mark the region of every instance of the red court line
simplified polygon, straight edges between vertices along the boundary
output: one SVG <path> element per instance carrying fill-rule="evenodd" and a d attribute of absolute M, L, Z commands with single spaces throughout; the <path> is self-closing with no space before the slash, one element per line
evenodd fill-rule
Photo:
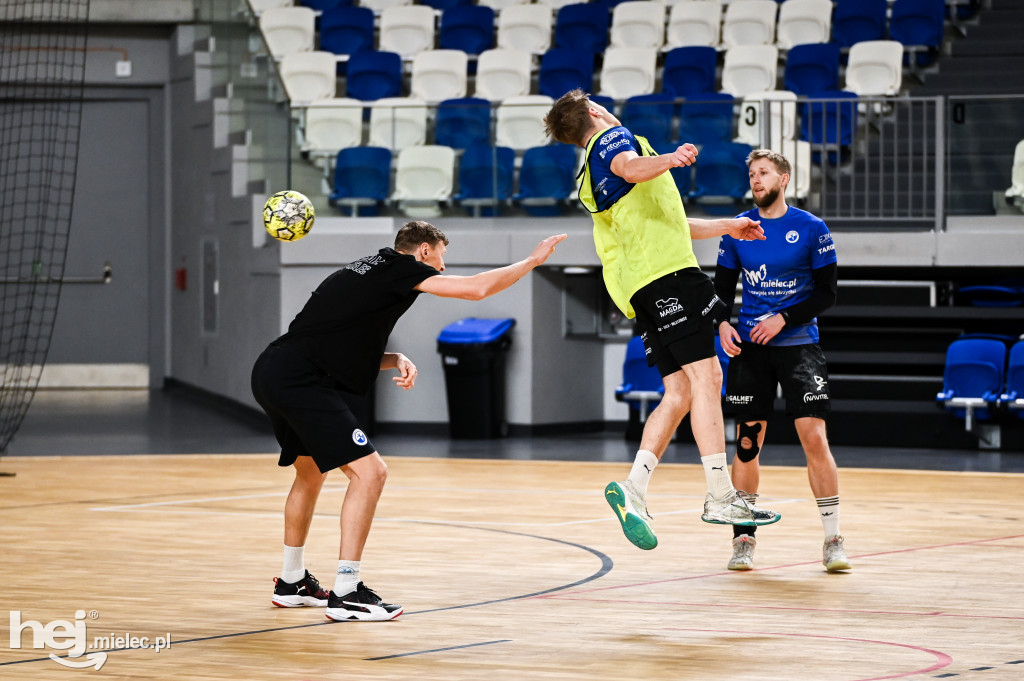
<path fill-rule="evenodd" d="M 830 613 L 887 615 L 923 617 L 939 617 L 977 619 L 991 619 L 1024 620 L 1024 617 L 1010 616 L 957 614 L 938 611 L 928 612 L 866 610 L 831 608 L 816 608 L 808 607 L 751 605 L 731 603 L 707 603 L 657 600 L 615 599 L 604 599 L 584 597 L 574 598 L 570 595 L 552 595 L 544 597 L 560 600 L 569 600 L 582 602 L 669 606 L 713 608 L 768 610 L 800 611 Z"/>
<path fill-rule="evenodd" d="M 855 559 L 898 554 L 903 553 L 971 545 L 1024 538 L 1024 534 L 1015 535 L 926 546 L 855 555 Z M 559 595 L 561 596 L 595 592 L 661 584 L 738 574 L 732 571 L 723 571 L 713 573 L 636 583 L 611 586 L 568 592 Z M 763 572 L 803 566 L 820 564 L 820 561 L 808 561 L 799 563 L 760 568 L 748 572 Z M 539 596 L 543 598 L 549 596 Z"/>
<path fill-rule="evenodd" d="M 952 663 L 953 659 L 950 655 L 923 647 L 886 641 L 810 634 L 775 632 L 718 630 L 712 629 L 682 628 L 668 627 L 667 630 L 678 631 L 687 631 L 707 633 L 726 633 L 739 634 L 744 636 L 757 635 L 782 636 L 826 639 L 833 640 L 870 643 L 904 648 L 929 653 L 937 658 L 937 662 L 929 667 L 903 673 L 852 680 L 850 681 L 881 681 L 887 679 L 893 679 L 927 673 L 941 669 Z"/>

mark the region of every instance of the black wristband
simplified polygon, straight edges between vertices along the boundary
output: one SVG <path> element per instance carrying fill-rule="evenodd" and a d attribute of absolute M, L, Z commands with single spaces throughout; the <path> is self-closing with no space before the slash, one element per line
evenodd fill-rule
<path fill-rule="evenodd" d="M 787 310 L 783 310 L 778 313 L 782 316 L 782 317 L 788 326 L 790 323 L 790 319 L 789 314 Z"/>

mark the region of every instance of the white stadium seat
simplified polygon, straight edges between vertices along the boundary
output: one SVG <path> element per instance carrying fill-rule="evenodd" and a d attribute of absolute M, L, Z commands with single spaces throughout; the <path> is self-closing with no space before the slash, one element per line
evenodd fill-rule
<path fill-rule="evenodd" d="M 605 53 L 600 78 L 600 94 L 622 100 L 637 95 L 654 93 L 657 52 L 654 48 L 617 48 L 611 47 Z"/>
<path fill-rule="evenodd" d="M 343 148 L 359 146 L 362 141 L 364 102 L 347 98 L 333 98 L 310 102 L 304 111 L 303 134 L 304 139 L 301 149 L 313 156 L 332 156 Z"/>
<path fill-rule="evenodd" d="M 476 96 L 493 101 L 500 101 L 510 97 L 530 94 L 532 58 L 529 52 L 509 49 L 493 49 L 482 52 L 478 59 L 475 86 Z"/>
<path fill-rule="evenodd" d="M 379 37 L 378 42 L 380 50 L 399 54 L 405 59 L 410 59 L 421 51 L 433 49 L 435 40 L 435 14 L 433 9 L 428 5 L 391 6 L 381 12 L 379 24 Z"/>
<path fill-rule="evenodd" d="M 315 11 L 306 7 L 279 7 L 265 9 L 259 16 L 259 26 L 271 55 L 277 60 L 285 54 L 296 52 L 308 52 L 313 50 L 315 38 Z"/>
<path fill-rule="evenodd" d="M 467 90 L 467 74 L 468 58 L 466 53 L 460 50 L 430 50 L 418 53 L 414 58 L 412 66 L 411 95 L 435 103 L 448 99 L 465 97 Z"/>
<path fill-rule="evenodd" d="M 832 0 L 787 0 L 780 5 L 776 29 L 777 38 L 776 43 L 781 50 L 787 50 L 795 45 L 813 43 L 822 43 L 831 41 L 831 18 L 833 7 Z"/>
<path fill-rule="evenodd" d="M 613 10 L 610 32 L 610 46 L 615 47 L 660 48 L 664 43 L 666 9 L 662 3 L 652 0 L 632 0 L 616 5 Z"/>
<path fill-rule="evenodd" d="M 497 18 L 497 44 L 498 48 L 522 50 L 536 54 L 541 54 L 549 49 L 552 40 L 553 10 L 548 6 L 541 4 L 520 4 L 502 9 Z"/>
<path fill-rule="evenodd" d="M 775 28 L 778 5 L 774 0 L 734 0 L 726 6 L 722 30 L 722 43 L 727 49 L 739 45 L 760 45 L 775 44 Z"/>
<path fill-rule="evenodd" d="M 384 10 L 391 7 L 412 4 L 412 0 L 359 0 L 358 6 L 366 7 L 372 10 L 376 14 L 380 14 Z"/>
<path fill-rule="evenodd" d="M 773 45 L 739 45 L 729 49 L 725 54 L 722 72 L 722 90 L 738 98 L 744 98 L 753 94 L 775 90 L 777 75 L 778 49 Z"/>
<path fill-rule="evenodd" d="M 783 142 L 795 139 L 797 132 L 796 123 L 797 117 L 796 94 L 786 90 L 773 90 L 749 96 L 744 99 L 740 107 L 737 140 L 758 148 L 781 149 Z"/>
<path fill-rule="evenodd" d="M 666 43 L 669 47 L 698 46 L 717 47 L 720 41 L 722 9 L 718 0 L 684 0 L 671 6 L 666 33 Z"/>
<path fill-rule="evenodd" d="M 845 77 L 846 89 L 860 96 L 882 96 L 897 95 L 901 89 L 902 75 L 903 45 L 896 41 L 880 40 L 882 41 L 863 41 L 855 44 L 850 48 Z"/>
<path fill-rule="evenodd" d="M 435 217 L 440 215 L 440 204 L 449 200 L 453 194 L 455 154 L 452 148 L 444 146 L 430 145 L 403 148 L 399 153 L 396 164 L 395 187 L 392 200 L 397 202 L 406 215 L 414 217 Z"/>
<path fill-rule="evenodd" d="M 283 56 L 279 68 L 279 73 L 293 106 L 303 106 L 314 100 L 333 98 L 336 93 L 337 77 L 336 73 L 337 61 L 334 54 L 321 51 L 289 53 Z"/>
<path fill-rule="evenodd" d="M 411 146 L 423 145 L 426 139 L 427 119 L 427 105 L 425 101 L 414 98 L 382 98 L 371 103 L 369 139 L 368 145 L 396 150 Z"/>
<path fill-rule="evenodd" d="M 1024 139 L 1016 144 L 1011 174 L 1011 186 L 1004 192 L 1007 199 L 1018 207 L 1024 209 Z"/>
<path fill-rule="evenodd" d="M 496 145 L 513 148 L 518 151 L 537 146 L 543 146 L 549 144 L 545 131 L 543 119 L 554 102 L 553 98 L 543 95 L 528 95 L 507 98 L 496 109 Z"/>

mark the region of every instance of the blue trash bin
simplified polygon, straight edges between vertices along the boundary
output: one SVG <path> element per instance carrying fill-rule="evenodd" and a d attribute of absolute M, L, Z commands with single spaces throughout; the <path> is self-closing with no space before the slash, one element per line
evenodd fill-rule
<path fill-rule="evenodd" d="M 466 318 L 446 326 L 438 336 L 437 345 L 444 367 L 449 418 L 450 434 L 453 439 L 487 439 L 505 437 L 509 433 L 505 412 L 505 365 L 507 352 L 511 344 L 510 331 L 516 320 L 511 318 Z"/>

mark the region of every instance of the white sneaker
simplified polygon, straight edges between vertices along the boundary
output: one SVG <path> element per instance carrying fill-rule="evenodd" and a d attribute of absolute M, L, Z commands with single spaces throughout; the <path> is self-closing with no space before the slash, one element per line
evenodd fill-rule
<path fill-rule="evenodd" d="M 657 539 L 653 531 L 652 523 L 653 519 L 647 510 L 645 497 L 630 480 L 619 482 L 610 482 L 605 489 L 605 499 L 614 512 L 627 539 L 636 546 L 644 550 L 654 549 L 657 545 Z"/>
<path fill-rule="evenodd" d="M 706 497 L 702 520 L 709 523 L 748 526 L 773 524 L 781 519 L 781 514 L 771 510 L 763 509 L 750 505 L 737 491 L 733 490 L 724 499 L 717 499 L 709 493 Z"/>
<path fill-rule="evenodd" d="M 833 535 L 826 538 L 823 547 L 823 564 L 828 572 L 834 572 L 852 569 L 844 548 L 844 538 L 840 535 Z"/>
<path fill-rule="evenodd" d="M 727 566 L 728 570 L 733 570 L 744 571 L 753 569 L 753 553 L 758 541 L 754 536 L 745 534 L 735 537 L 732 542 L 733 550 L 733 555 Z"/>

